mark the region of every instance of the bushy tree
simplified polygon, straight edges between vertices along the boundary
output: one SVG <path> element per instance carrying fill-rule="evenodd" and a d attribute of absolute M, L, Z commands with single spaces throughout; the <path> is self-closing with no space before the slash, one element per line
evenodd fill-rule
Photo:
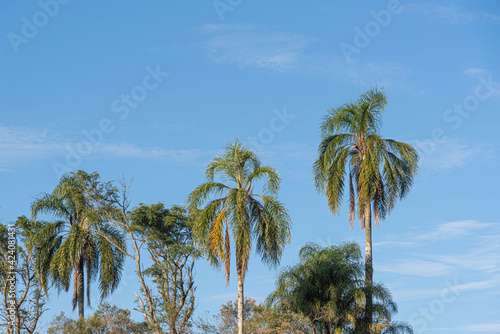
<path fill-rule="evenodd" d="M 77 320 L 69 318 L 62 312 L 58 316 L 54 317 L 47 332 L 49 334 L 147 334 L 152 333 L 146 323 L 142 322 L 137 322 L 130 318 L 131 312 L 125 309 L 122 309 L 105 302 L 100 304 L 97 310 L 93 315 L 86 319 L 81 318 Z"/>
<path fill-rule="evenodd" d="M 254 334 L 263 333 L 270 334 L 307 334 L 314 333 L 310 322 L 302 316 L 287 309 L 277 309 L 268 308 L 262 303 L 257 303 L 254 299 L 246 298 L 244 306 L 245 325 L 244 329 L 245 333 Z M 238 315 L 237 302 L 229 301 L 221 306 L 218 314 L 211 316 L 207 314 L 205 318 L 199 318 L 196 324 L 201 333 L 208 334 L 236 334 L 238 330 Z"/>
<path fill-rule="evenodd" d="M 299 253 L 300 263 L 282 270 L 277 280 L 276 290 L 271 293 L 267 300 L 268 307 L 285 307 L 308 318 L 313 325 L 315 333 L 323 334 L 358 333 L 406 333 L 412 333 L 411 328 L 402 323 L 392 322 L 392 315 L 397 312 L 397 305 L 393 302 L 390 292 L 381 284 L 373 284 L 369 289 L 375 298 L 372 307 L 374 318 L 374 323 L 367 327 L 365 322 L 367 289 L 363 279 L 363 267 L 360 249 L 358 245 L 353 243 L 346 243 L 336 246 L 322 247 L 315 244 L 309 244 L 303 247 Z"/>

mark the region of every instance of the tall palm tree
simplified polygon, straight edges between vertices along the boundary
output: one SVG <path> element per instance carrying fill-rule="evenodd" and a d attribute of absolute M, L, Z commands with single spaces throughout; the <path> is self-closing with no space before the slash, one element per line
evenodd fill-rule
<path fill-rule="evenodd" d="M 34 219 L 41 214 L 49 214 L 57 220 L 47 224 L 30 240 L 30 246 L 35 255 L 36 270 L 46 293 L 49 279 L 60 290 L 68 291 L 71 283 L 71 275 L 73 275 L 73 311 L 78 304 L 79 317 L 84 318 L 85 271 L 86 273 L 87 302 L 90 306 L 90 283 L 98 277 L 101 300 L 114 291 L 118 285 L 121 275 L 124 258 L 123 253 L 104 238 L 103 234 L 116 245 L 124 247 L 125 243 L 121 234 L 115 229 L 101 221 L 98 214 L 92 207 L 91 199 L 86 195 L 89 188 L 96 189 L 99 185 L 99 175 L 95 173 L 89 174 L 83 171 L 79 171 L 62 177 L 52 193 L 44 193 L 36 198 L 31 207 L 31 212 Z"/>
<path fill-rule="evenodd" d="M 284 205 L 277 200 L 277 195 L 281 181 L 277 171 L 271 167 L 262 165 L 255 153 L 244 147 L 237 140 L 234 144 L 229 143 L 223 154 L 214 158 L 207 167 L 206 172 L 207 182 L 195 188 L 189 196 L 188 202 L 195 208 L 205 205 L 201 210 L 193 228 L 194 234 L 201 246 L 205 249 L 208 259 L 213 265 L 219 266 L 222 261 L 224 265 L 227 286 L 229 281 L 230 265 L 231 238 L 235 246 L 238 286 L 238 333 L 242 334 L 244 325 L 243 306 L 244 299 L 243 286 L 253 240 L 255 240 L 256 252 L 260 254 L 263 262 L 269 265 L 278 265 L 284 248 L 290 239 L 290 230 L 291 222 Z M 263 181 L 263 194 L 254 194 L 254 188 L 259 181 Z M 216 176 L 221 176 L 221 182 L 216 182 Z"/>
<path fill-rule="evenodd" d="M 357 211 L 360 220 L 361 228 L 365 230 L 365 280 L 368 287 L 373 283 L 372 251 L 372 211 L 377 227 L 381 219 L 385 218 L 393 208 L 397 200 L 405 197 L 409 192 L 418 169 L 418 158 L 416 150 L 408 144 L 390 139 L 383 139 L 379 134 L 381 115 L 387 104 L 387 99 L 383 91 L 374 88 L 363 94 L 357 101 L 345 103 L 339 107 L 331 109 L 324 119 L 320 127 L 322 138 L 318 151 L 318 158 L 314 164 L 313 170 L 316 190 L 326 195 L 329 207 L 333 214 L 339 214 L 345 183 L 345 176 L 348 175 L 349 198 L 349 222 L 352 229 Z M 367 322 L 372 322 L 372 297 L 368 292 L 366 318 Z"/>

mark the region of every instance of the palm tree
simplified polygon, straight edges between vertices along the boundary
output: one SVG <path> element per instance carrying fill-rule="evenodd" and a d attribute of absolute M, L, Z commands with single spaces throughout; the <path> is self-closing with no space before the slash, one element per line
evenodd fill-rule
<path fill-rule="evenodd" d="M 363 285 L 359 278 L 363 276 L 363 269 L 361 263 L 361 253 L 357 244 L 351 243 L 337 246 L 332 246 L 324 248 L 314 244 L 308 244 L 302 247 L 299 254 L 300 264 L 291 267 L 287 267 L 282 270 L 276 282 L 276 290 L 269 295 L 266 301 L 268 307 L 283 308 L 288 308 L 292 311 L 305 316 L 313 325 L 314 333 L 336 333 L 348 327 L 355 318 L 358 302 L 361 298 Z"/>
<path fill-rule="evenodd" d="M 91 200 L 87 194 L 89 188 L 95 189 L 99 187 L 99 175 L 95 173 L 89 174 L 83 171 L 79 171 L 62 177 L 51 194 L 44 193 L 36 198 L 31 207 L 31 211 L 33 219 L 42 214 L 51 215 L 58 220 L 47 224 L 30 240 L 30 246 L 35 255 L 36 270 L 45 292 L 47 292 L 49 278 L 59 290 L 68 292 L 73 274 L 73 311 L 78 304 L 79 317 L 84 318 L 84 302 L 85 282 L 84 275 L 86 271 L 87 302 L 90 306 L 90 283 L 98 277 L 101 300 L 114 291 L 119 284 L 124 258 L 123 253 L 114 245 L 125 246 L 124 239 L 118 231 L 101 221 L 97 212 L 93 209 Z M 111 240 L 114 244 L 107 241 L 103 236 Z"/>
<path fill-rule="evenodd" d="M 349 200 L 349 222 L 352 229 L 357 210 L 361 225 L 365 230 L 365 278 L 367 287 L 371 286 L 373 279 L 372 254 L 372 211 L 377 227 L 381 219 L 385 218 L 393 208 L 397 200 L 405 197 L 409 192 L 418 169 L 418 158 L 416 150 L 408 144 L 390 139 L 383 139 L 379 134 L 382 113 L 387 104 L 386 94 L 375 88 L 363 94 L 357 101 L 345 103 L 339 107 L 331 109 L 324 119 L 320 127 L 322 139 L 318 149 L 319 153 L 313 168 L 316 190 L 326 195 L 329 207 L 333 214 L 339 214 L 345 183 L 345 175 L 348 174 Z M 372 300 L 371 293 L 367 293 L 367 323 L 372 322 Z"/>
<path fill-rule="evenodd" d="M 266 300 L 267 307 L 282 308 L 287 308 L 307 318 L 313 325 L 313 333 L 320 334 L 360 333 L 365 327 L 363 321 L 365 308 L 364 301 L 367 290 L 364 285 L 361 252 L 359 246 L 354 243 L 347 243 L 336 246 L 322 247 L 316 244 L 308 244 L 302 247 L 299 254 L 300 261 L 298 265 L 284 268 L 277 279 L 276 290 L 271 293 Z M 370 333 L 412 333 L 411 328 L 404 323 L 392 321 L 392 315 L 397 312 L 397 306 L 392 300 L 390 292 L 381 284 L 374 284 L 372 289 L 375 300 L 373 307 L 376 323 L 371 326 Z"/>
<path fill-rule="evenodd" d="M 195 188 L 189 196 L 188 201 L 195 209 L 205 204 L 194 224 L 193 231 L 195 236 L 202 247 L 206 252 L 208 259 L 212 265 L 219 266 L 222 261 L 224 265 L 227 286 L 229 281 L 230 265 L 231 238 L 235 247 L 238 284 L 238 333 L 242 334 L 244 325 L 243 306 L 244 299 L 243 286 L 252 245 L 252 240 L 256 240 L 256 252 L 261 255 L 262 261 L 268 265 L 278 265 L 284 248 L 290 239 L 290 230 L 291 222 L 284 205 L 277 200 L 277 195 L 281 180 L 276 169 L 266 166 L 262 166 L 260 161 L 254 152 L 244 147 L 236 140 L 235 144 L 229 143 L 223 154 L 214 158 L 207 167 L 206 172 L 207 182 Z M 254 194 L 254 187 L 258 181 L 263 181 L 263 195 Z M 214 181 L 217 175 L 221 177 L 223 183 Z M 210 199 L 215 195 L 216 199 Z"/>

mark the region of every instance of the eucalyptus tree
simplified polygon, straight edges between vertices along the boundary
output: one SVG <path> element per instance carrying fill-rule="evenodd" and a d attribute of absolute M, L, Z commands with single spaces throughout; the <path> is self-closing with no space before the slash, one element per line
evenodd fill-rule
<path fill-rule="evenodd" d="M 392 300 L 390 292 L 381 284 L 374 284 L 372 290 L 376 301 L 373 305 L 374 323 L 368 327 L 364 321 L 366 306 L 364 302 L 367 292 L 363 278 L 363 267 L 361 253 L 358 245 L 354 243 L 347 243 L 336 246 L 322 247 L 316 244 L 307 244 L 299 251 L 300 263 L 294 266 L 284 268 L 278 277 L 275 290 L 266 299 L 267 307 L 287 307 L 292 311 L 305 316 L 312 324 L 314 334 L 367 333 L 412 333 L 411 328 L 403 323 L 392 321 L 392 315 L 397 312 L 397 306 Z"/>
<path fill-rule="evenodd" d="M 183 208 L 175 205 L 168 209 L 161 203 L 149 205 L 141 204 L 129 213 L 132 224 L 129 230 L 133 231 L 145 241 L 150 258 L 154 262 L 151 266 L 143 271 L 143 275 L 151 277 L 157 289 L 152 289 L 152 298 L 159 322 L 165 324 L 171 334 L 186 333 L 191 324 L 191 319 L 195 306 L 195 296 L 196 286 L 194 280 L 194 266 L 199 253 L 194 244 L 192 236 L 192 216 Z M 147 313 L 145 305 L 141 303 L 141 313 Z"/>
<path fill-rule="evenodd" d="M 64 175 L 51 193 L 44 193 L 38 196 L 31 205 L 32 218 L 36 219 L 41 214 L 52 216 L 55 220 L 47 224 L 30 239 L 30 246 L 34 252 L 35 267 L 45 293 L 52 282 L 59 290 L 68 291 L 72 281 L 73 289 L 73 310 L 78 306 L 79 317 L 84 318 L 84 299 L 86 283 L 87 302 L 90 306 L 90 285 L 93 280 L 98 279 L 101 300 L 106 297 L 116 289 L 120 280 L 123 266 L 124 256 L 118 247 L 124 247 L 124 239 L 122 235 L 117 229 L 103 221 L 92 205 L 92 200 L 87 194 L 89 189 L 99 188 L 100 180 L 98 173 L 89 174 L 83 171 Z"/>
<path fill-rule="evenodd" d="M 208 259 L 212 265 L 219 267 L 223 262 L 227 285 L 229 281 L 230 271 L 231 241 L 235 249 L 238 286 L 238 333 L 242 334 L 244 326 L 244 316 L 243 312 L 244 294 L 243 287 L 249 259 L 254 239 L 256 250 L 264 263 L 271 266 L 279 263 L 284 248 L 290 239 L 291 220 L 285 207 L 277 198 L 281 180 L 276 169 L 269 166 L 263 166 L 257 155 L 237 141 L 227 145 L 223 153 L 212 160 L 206 168 L 206 182 L 195 188 L 188 197 L 189 205 L 195 208 L 203 206 L 194 224 L 193 230 L 196 239 L 204 250 Z M 263 194 L 254 193 L 254 189 L 261 180 Z M 220 177 L 220 181 L 216 181 L 216 177 Z"/>
<path fill-rule="evenodd" d="M 368 289 L 373 281 L 372 250 L 372 212 L 376 225 L 389 214 L 398 200 L 404 198 L 409 192 L 418 169 L 418 158 L 416 150 L 409 144 L 381 137 L 379 133 L 382 114 L 387 104 L 387 97 L 382 91 L 375 88 L 366 92 L 356 101 L 346 103 L 330 110 L 321 123 L 320 130 L 322 138 L 318 151 L 318 157 L 314 164 L 313 170 L 316 189 L 327 197 L 328 206 L 334 215 L 339 213 L 344 191 L 348 186 L 349 222 L 352 229 L 357 211 L 361 224 L 361 228 L 365 230 L 365 278 Z M 372 322 L 371 306 L 372 298 L 368 292 L 366 322 Z"/>

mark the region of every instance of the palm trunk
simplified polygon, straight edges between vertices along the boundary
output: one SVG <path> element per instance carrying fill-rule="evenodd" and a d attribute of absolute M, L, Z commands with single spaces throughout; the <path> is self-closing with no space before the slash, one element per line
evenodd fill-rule
<path fill-rule="evenodd" d="M 84 318 L 84 273 L 83 260 L 80 260 L 78 267 L 78 272 L 79 270 L 77 277 L 78 280 L 77 285 L 77 300 L 78 304 L 79 318 L 82 319 Z"/>
<path fill-rule="evenodd" d="M 372 312 L 373 298 L 372 291 L 373 277 L 372 254 L 372 237 L 371 210 L 371 206 L 372 205 L 368 204 L 365 210 L 364 224 L 365 230 L 365 287 L 367 288 L 366 299 L 366 307 L 365 320 L 368 327 L 372 322 Z"/>
<path fill-rule="evenodd" d="M 244 277 L 242 272 L 238 273 L 238 334 L 243 334 L 244 332 L 244 320 L 245 322 L 244 315 L 244 292 L 243 285 Z"/>

